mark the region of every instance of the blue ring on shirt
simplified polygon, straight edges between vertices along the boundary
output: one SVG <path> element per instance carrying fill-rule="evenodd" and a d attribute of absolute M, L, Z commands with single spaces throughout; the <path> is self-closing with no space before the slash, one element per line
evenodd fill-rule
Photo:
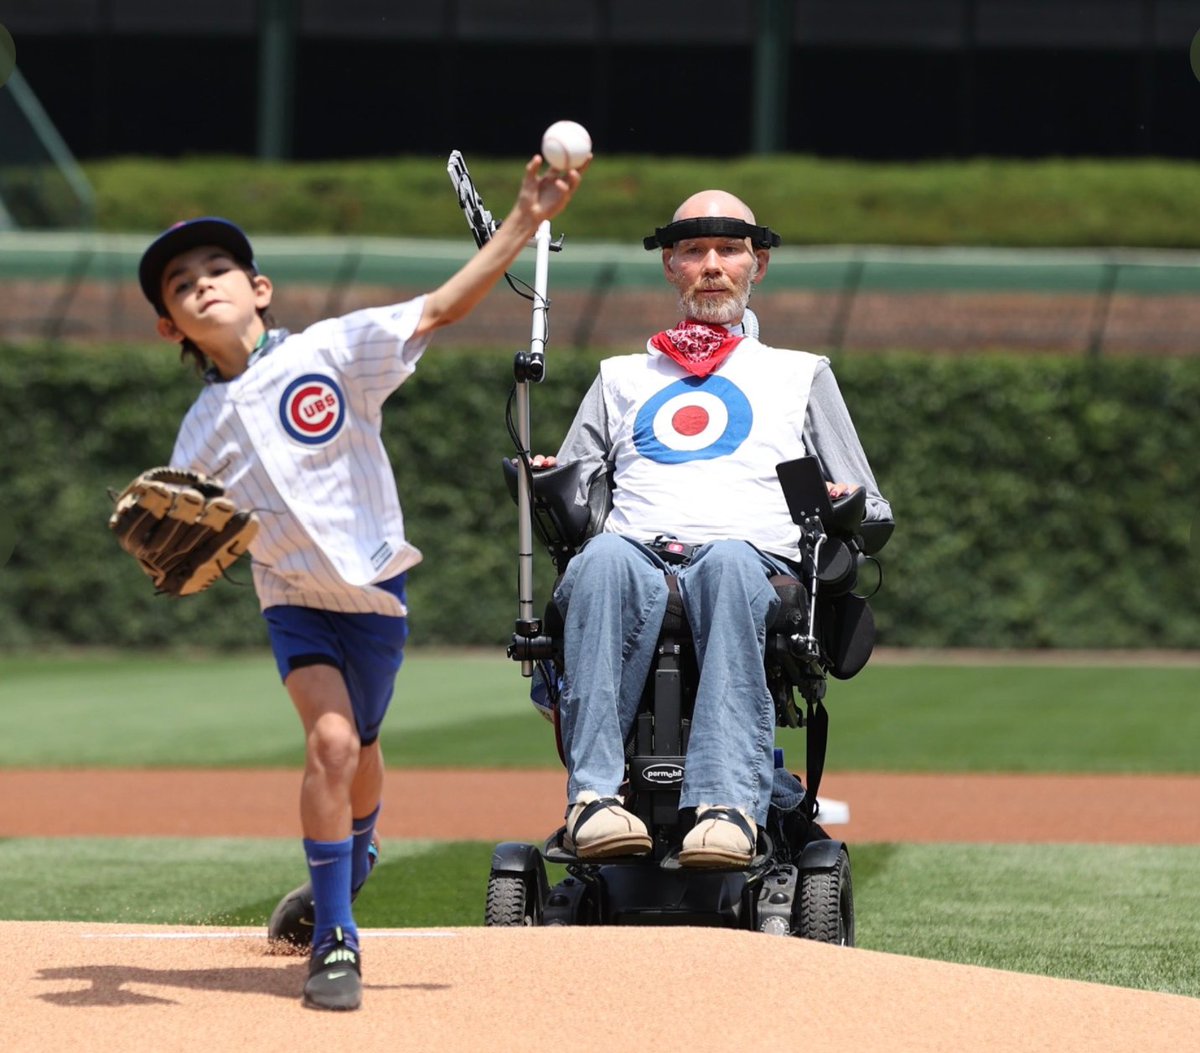
<path fill-rule="evenodd" d="M 733 453 L 749 435 L 753 421 L 753 411 L 748 399 L 741 389 L 726 378 L 712 375 L 706 377 L 687 377 L 668 385 L 645 403 L 636 415 L 633 431 L 633 442 L 639 454 L 658 463 L 677 464 L 717 458 Z M 718 399 L 726 406 L 727 418 L 725 429 L 711 444 L 698 449 L 675 449 L 662 442 L 654 432 L 654 419 L 659 409 L 669 400 L 695 390 L 701 391 Z"/>

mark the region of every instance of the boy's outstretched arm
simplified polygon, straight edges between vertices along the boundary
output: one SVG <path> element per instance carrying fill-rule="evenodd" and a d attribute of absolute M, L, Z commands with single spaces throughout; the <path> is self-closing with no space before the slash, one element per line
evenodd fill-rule
<path fill-rule="evenodd" d="M 528 243 L 542 221 L 552 219 L 565 208 L 578 186 L 590 160 L 579 168 L 563 172 L 552 170 L 539 177 L 538 172 L 544 162 L 540 155 L 535 155 L 527 164 L 517 199 L 511 211 L 475 256 L 441 286 L 426 296 L 421 318 L 414 335 L 422 335 L 463 318 L 483 299 Z"/>

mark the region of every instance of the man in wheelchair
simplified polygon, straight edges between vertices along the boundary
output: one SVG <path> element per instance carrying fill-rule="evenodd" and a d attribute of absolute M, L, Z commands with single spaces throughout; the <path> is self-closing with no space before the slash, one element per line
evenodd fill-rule
<path fill-rule="evenodd" d="M 764 662 L 768 631 L 780 609 L 779 575 L 805 579 L 803 533 L 781 487 L 777 466 L 809 456 L 819 465 L 830 500 L 857 503 L 857 520 L 890 531 L 891 508 L 880 493 L 827 357 L 763 345 L 747 306 L 753 285 L 764 279 L 778 235 L 757 223 L 749 207 L 730 193 L 709 189 L 685 200 L 669 223 L 644 240 L 647 250 L 660 249 L 665 277 L 677 292 L 683 321 L 649 339 L 645 352 L 604 360 L 556 457 L 533 457 L 532 468 L 578 471 L 576 506 L 587 505 L 589 539 L 567 565 L 552 598 L 562 616 L 561 747 L 567 771 L 567 804 L 561 848 L 581 861 L 605 860 L 656 852 L 651 827 L 626 805 L 627 750 L 672 601 L 690 628 L 698 674 L 685 742 L 686 758 L 679 794 L 678 866 L 703 870 L 749 866 L 778 783 L 774 745 L 778 692 L 772 692 Z"/>

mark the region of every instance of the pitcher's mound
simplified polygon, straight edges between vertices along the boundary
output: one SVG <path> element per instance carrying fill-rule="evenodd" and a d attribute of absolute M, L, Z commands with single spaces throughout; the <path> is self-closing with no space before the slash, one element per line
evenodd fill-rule
<path fill-rule="evenodd" d="M 834 1053 L 1051 1050 L 1067 1053 L 1136 1048 L 1142 1053 L 1190 1048 L 1200 1031 L 1200 1000 L 923 960 L 754 933 L 695 928 L 597 928 L 366 930 L 363 935 L 365 1008 L 352 1014 L 305 1011 L 299 1001 L 307 959 L 269 954 L 260 930 L 42 923 L 3 923 L 4 1048 L 99 1052 L 123 1050 L 283 1053 L 338 1049 L 367 1053 L 404 1051 L 569 1050 L 573 1053 L 748 1051 L 800 1048 Z"/>

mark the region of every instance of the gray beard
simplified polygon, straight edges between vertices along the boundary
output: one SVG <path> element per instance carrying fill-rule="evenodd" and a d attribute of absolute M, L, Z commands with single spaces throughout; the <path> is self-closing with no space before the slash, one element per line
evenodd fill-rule
<path fill-rule="evenodd" d="M 748 283 L 744 290 L 734 290 L 717 301 L 697 299 L 686 294 L 680 294 L 679 301 L 680 310 L 685 318 L 707 324 L 729 325 L 737 322 L 743 315 L 750 299 L 750 287 Z"/>

